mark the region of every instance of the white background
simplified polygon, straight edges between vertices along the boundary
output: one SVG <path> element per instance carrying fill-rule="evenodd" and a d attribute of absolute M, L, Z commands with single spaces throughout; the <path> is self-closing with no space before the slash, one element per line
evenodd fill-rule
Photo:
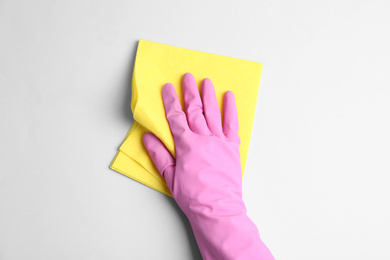
<path fill-rule="evenodd" d="M 0 0 L 0 259 L 201 259 L 189 224 L 173 200 L 108 168 L 132 122 L 130 106 L 130 85 L 137 41 L 143 39 L 213 53 L 262 62 L 264 66 L 249 157 L 243 185 L 248 214 L 258 226 L 262 237 L 277 259 L 300 260 L 390 259 L 390 212 L 389 208 L 390 186 L 390 50 L 390 5 L 388 1 L 299 0 L 295 1 L 114 1 L 110 0 L 64 1 L 23 1 Z"/>

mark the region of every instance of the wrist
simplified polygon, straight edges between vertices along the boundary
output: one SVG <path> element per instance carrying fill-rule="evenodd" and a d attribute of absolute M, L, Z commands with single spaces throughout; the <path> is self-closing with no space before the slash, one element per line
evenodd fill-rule
<path fill-rule="evenodd" d="M 232 196 L 228 197 L 219 198 L 217 197 L 205 199 L 194 199 L 190 200 L 186 199 L 183 204 L 179 199 L 177 202 L 182 210 L 187 216 L 189 219 L 192 218 L 206 217 L 210 218 L 217 217 L 226 217 L 233 216 L 246 215 L 247 212 L 245 204 L 241 196 Z"/>

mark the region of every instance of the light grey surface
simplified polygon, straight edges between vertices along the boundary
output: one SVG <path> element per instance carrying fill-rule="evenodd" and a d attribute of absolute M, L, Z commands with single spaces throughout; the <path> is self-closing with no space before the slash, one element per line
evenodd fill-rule
<path fill-rule="evenodd" d="M 188 222 L 171 199 L 107 168 L 131 125 L 130 96 L 130 81 L 137 40 L 144 39 L 202 51 L 262 62 L 264 66 L 253 134 L 244 182 L 244 197 L 250 216 L 258 226 L 263 239 L 278 259 L 320 260 L 339 259 L 390 259 L 390 213 L 388 199 L 390 195 L 390 131 L 389 118 L 390 106 L 389 1 L 383 1 L 182 1 L 48 1 L 21 1 L 1 0 L 0 8 L 0 259 L 200 259 Z"/>

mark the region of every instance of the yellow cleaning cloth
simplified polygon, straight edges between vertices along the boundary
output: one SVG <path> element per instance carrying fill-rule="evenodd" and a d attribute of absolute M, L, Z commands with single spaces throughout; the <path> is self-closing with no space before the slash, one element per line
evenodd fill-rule
<path fill-rule="evenodd" d="M 114 170 L 119 172 L 171 197 L 171 195 L 165 181 L 155 167 L 142 141 L 142 137 L 145 132 L 153 132 L 163 142 L 173 155 L 175 155 L 173 139 L 165 115 L 161 94 L 163 85 L 169 82 L 174 85 L 183 106 L 183 100 L 181 86 L 181 80 L 183 75 L 188 72 L 193 74 L 199 86 L 203 78 L 210 78 L 215 88 L 216 94 L 221 111 L 224 92 L 228 90 L 233 90 L 236 100 L 239 122 L 239 135 L 241 140 L 240 153 L 241 157 L 242 173 L 244 173 L 255 111 L 262 68 L 262 64 L 255 62 L 197 51 L 146 41 L 140 40 L 138 46 L 132 81 L 132 95 L 131 106 L 134 118 L 134 122 L 110 167 Z"/>

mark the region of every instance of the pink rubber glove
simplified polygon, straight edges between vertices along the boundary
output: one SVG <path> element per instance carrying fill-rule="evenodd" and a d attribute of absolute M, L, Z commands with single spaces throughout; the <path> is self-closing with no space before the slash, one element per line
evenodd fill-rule
<path fill-rule="evenodd" d="M 245 205 L 242 199 L 242 180 L 239 147 L 240 141 L 238 134 L 238 120 L 234 96 L 229 90 L 224 97 L 224 119 L 222 128 L 220 111 L 217 102 L 214 88 L 210 79 L 204 79 L 202 83 L 202 101 L 195 80 L 191 74 L 186 73 L 182 81 L 186 112 L 186 115 L 183 111 L 173 85 L 169 83 L 163 86 L 162 95 L 167 117 L 174 140 L 176 155 L 176 161 L 159 139 L 151 133 L 145 134 L 143 138 L 144 143 L 157 168 L 165 179 L 174 198 L 189 220 L 202 255 L 204 259 L 275 259 L 260 238 L 257 228 L 247 215 Z"/>

